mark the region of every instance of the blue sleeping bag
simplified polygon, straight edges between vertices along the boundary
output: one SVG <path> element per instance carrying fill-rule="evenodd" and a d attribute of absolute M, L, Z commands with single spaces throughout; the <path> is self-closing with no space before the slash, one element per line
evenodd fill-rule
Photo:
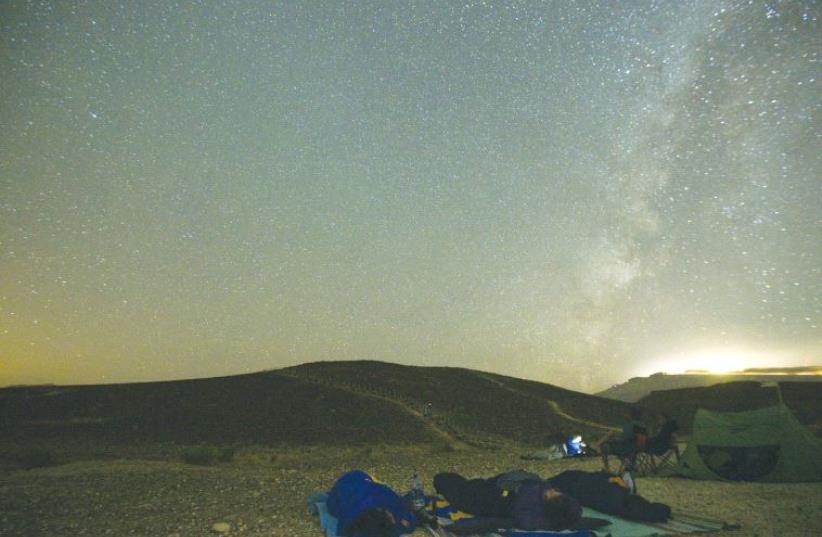
<path fill-rule="evenodd" d="M 392 515 L 394 519 L 393 535 L 398 536 L 404 533 L 412 533 L 417 525 L 414 515 L 400 496 L 385 484 L 377 482 L 366 472 L 359 470 L 354 470 L 342 475 L 336 482 L 328 494 L 327 505 L 329 513 L 337 519 L 337 531 L 339 535 L 349 537 L 366 537 L 353 534 L 350 528 L 351 524 L 363 513 L 371 509 L 383 509 Z"/>

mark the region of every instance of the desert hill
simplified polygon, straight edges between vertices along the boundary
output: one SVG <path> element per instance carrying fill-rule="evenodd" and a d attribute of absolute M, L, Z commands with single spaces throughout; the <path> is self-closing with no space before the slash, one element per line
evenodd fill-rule
<path fill-rule="evenodd" d="M 89 440 L 102 443 L 147 443 L 158 442 L 226 444 L 240 442 L 272 444 L 309 444 L 370 438 L 378 442 L 399 442 L 432 438 L 431 434 L 420 420 L 409 419 L 403 410 L 389 402 L 330 386 L 323 386 L 275 372 L 217 378 L 118 385 L 12 388 L 0 390 L 0 425 L 7 441 L 48 440 L 64 442 Z"/>
<path fill-rule="evenodd" d="M 472 435 L 542 445 L 555 442 L 572 431 L 591 436 L 601 436 L 624 419 L 628 405 L 546 384 L 461 368 L 439 367 L 414 367 L 371 361 L 356 362 L 324 362 L 312 363 L 282 370 L 283 374 L 291 374 L 299 378 L 346 387 L 357 393 L 378 393 L 418 411 L 429 401 L 434 405 L 434 422 L 454 432 L 459 437 Z"/>
<path fill-rule="evenodd" d="M 33 444 L 92 446 L 187 445 L 203 443 L 234 446 L 258 444 L 272 446 L 415 444 L 491 447 L 513 443 L 544 447 L 571 433 L 579 433 L 592 442 L 625 421 L 629 404 L 577 392 L 546 384 L 466 369 L 442 367 L 416 367 L 369 361 L 312 363 L 278 370 L 219 378 L 112 385 L 15 387 L 0 389 L 0 444 Z M 739 410 L 766 406 L 778 400 L 776 391 L 752 381 L 707 387 L 654 392 L 637 403 L 645 409 L 648 426 L 659 422 L 662 413 L 670 413 L 687 430 L 697 406 L 721 410 Z M 781 383 L 782 397 L 802 422 L 821 432 L 822 402 L 816 383 Z M 433 404 L 433 417 L 423 417 L 422 407 L 429 402 Z"/>
<path fill-rule="evenodd" d="M 253 374 L 205 379 L 113 385 L 20 387 L 0 389 L 0 442 L 21 443 L 40 442 L 117 444 L 177 443 L 248 444 L 282 445 L 432 443 L 486 445 L 513 441 L 540 446 L 572 431 L 596 438 L 621 421 L 628 405 L 624 403 L 575 392 L 548 385 L 458 368 L 415 367 L 364 361 L 360 362 L 324 362 Z M 421 411 L 425 402 L 433 402 L 434 418 L 424 418 Z"/>
<path fill-rule="evenodd" d="M 745 381 L 770 384 L 788 382 L 806 382 L 811 383 L 822 382 L 822 366 L 807 366 L 809 367 L 747 369 L 737 373 L 721 374 L 711 374 L 703 372 L 697 372 L 682 374 L 657 373 L 647 377 L 634 377 L 624 383 L 615 385 L 596 394 L 600 396 L 631 403 L 636 402 L 654 391 L 675 390 L 675 389 L 705 387 L 724 383 Z"/>

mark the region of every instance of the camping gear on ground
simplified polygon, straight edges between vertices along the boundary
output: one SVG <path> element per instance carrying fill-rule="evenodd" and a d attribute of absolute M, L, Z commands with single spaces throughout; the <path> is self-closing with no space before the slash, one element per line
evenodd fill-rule
<path fill-rule="evenodd" d="M 327 537 L 338 537 L 337 530 L 338 523 L 336 518 L 331 515 L 328 511 L 326 502 L 328 495 L 326 492 L 318 492 L 309 496 L 308 501 L 308 513 L 318 517 L 322 529 Z"/>
<path fill-rule="evenodd" d="M 424 508 L 426 502 L 424 493 L 423 484 L 417 473 L 415 471 L 410 481 L 410 495 L 413 506 L 415 510 L 420 510 Z"/>
<path fill-rule="evenodd" d="M 561 444 L 555 444 L 544 450 L 539 450 L 522 455 L 521 458 L 525 460 L 557 460 L 565 457 L 565 450 Z"/>
<path fill-rule="evenodd" d="M 575 457 L 589 455 L 589 448 L 580 435 L 572 435 L 567 437 L 564 442 L 552 445 L 545 449 L 532 452 L 522 455 L 521 458 L 525 460 L 556 460 L 569 457 Z"/>
<path fill-rule="evenodd" d="M 581 435 L 572 435 L 568 437 L 563 445 L 566 457 L 573 457 L 585 455 L 585 450 L 587 446 L 583 441 Z"/>
<path fill-rule="evenodd" d="M 780 482 L 803 482 L 822 481 L 822 443 L 797 421 L 790 410 L 781 403 L 775 406 L 743 412 L 716 412 L 700 409 L 696 413 L 689 442 L 675 470 L 677 474 L 695 479 L 718 480 Z"/>
<path fill-rule="evenodd" d="M 593 522 L 590 529 L 556 532 L 547 530 L 527 531 L 508 529 L 480 533 L 468 534 L 473 537 L 581 537 L 585 536 L 638 537 L 660 537 L 670 535 L 713 532 L 724 530 L 738 529 L 739 525 L 732 525 L 722 521 L 684 512 L 675 512 L 666 523 L 643 523 L 633 522 L 588 508 L 583 508 L 583 521 L 608 521 L 606 525 L 598 526 Z M 434 537 L 452 537 L 467 534 L 449 531 L 451 529 L 461 530 L 460 526 L 468 528 L 467 521 L 471 519 L 472 515 L 454 510 L 447 502 L 439 499 L 437 511 L 439 523 L 438 527 L 424 527 L 428 534 Z"/>
<path fill-rule="evenodd" d="M 399 495 L 387 485 L 376 480 L 366 472 L 359 470 L 353 470 L 345 473 L 336 480 L 325 500 L 328 513 L 337 520 L 336 531 L 352 537 L 366 537 L 374 532 L 375 527 L 390 529 L 390 534 L 395 537 L 415 530 L 416 518 L 406 500 Z"/>
<path fill-rule="evenodd" d="M 690 513 L 674 512 L 666 523 L 641 523 L 629 521 L 588 508 L 583 508 L 583 520 L 592 521 L 606 520 L 609 524 L 586 530 L 555 532 L 545 530 L 528 532 L 509 529 L 505 530 L 475 534 L 475 537 L 588 537 L 604 536 L 619 537 L 657 537 L 680 534 L 713 532 L 723 530 L 739 529 L 739 525 L 733 525 L 717 520 Z M 455 537 L 447 528 L 459 520 L 470 519 L 472 515 L 454 510 L 446 501 L 436 497 L 426 497 L 428 502 L 426 508 L 436 514 L 436 524 L 421 525 L 427 533 L 433 537 Z M 322 529 L 327 537 L 339 537 L 337 533 L 337 520 L 328 511 L 326 503 L 327 493 L 315 493 L 308 498 L 308 513 L 318 517 Z"/>

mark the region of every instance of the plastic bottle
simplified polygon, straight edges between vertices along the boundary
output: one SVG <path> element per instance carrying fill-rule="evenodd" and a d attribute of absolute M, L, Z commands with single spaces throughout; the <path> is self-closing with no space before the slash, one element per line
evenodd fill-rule
<path fill-rule="evenodd" d="M 425 505 L 425 497 L 422 480 L 415 471 L 410 481 L 410 489 L 412 502 L 415 509 L 420 510 L 424 509 Z"/>

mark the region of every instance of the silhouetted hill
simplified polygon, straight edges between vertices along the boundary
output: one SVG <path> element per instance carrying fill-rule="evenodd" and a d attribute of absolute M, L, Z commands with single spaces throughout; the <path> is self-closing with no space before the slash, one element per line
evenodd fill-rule
<path fill-rule="evenodd" d="M 284 445 L 443 442 L 453 445 L 463 443 L 481 445 L 509 440 L 542 446 L 572 432 L 597 437 L 619 422 L 625 413 L 626 404 L 534 382 L 456 368 L 403 366 L 378 362 L 324 362 L 253 374 L 209 379 L 113 385 L 19 387 L 0 389 L 0 442 L 95 442 L 101 445 L 169 442 L 183 444 L 199 443 Z M 425 402 L 433 402 L 434 419 L 425 419 L 420 412 Z"/>
<path fill-rule="evenodd" d="M 718 375 L 702 373 L 676 374 L 657 373 L 648 377 L 634 377 L 624 383 L 613 386 L 595 395 L 631 403 L 636 402 L 654 391 L 672 390 L 686 388 L 705 387 L 724 383 L 745 381 L 758 383 L 789 382 L 815 383 L 822 382 L 822 376 L 818 372 L 822 368 L 817 366 L 801 368 L 766 368 L 745 370 L 744 374 L 732 374 Z M 822 389 L 822 385 L 818 385 L 817 389 Z M 807 374 L 810 372 L 817 372 L 816 374 Z"/>
<path fill-rule="evenodd" d="M 0 443 L 13 444 L 38 443 L 95 445 L 192 444 L 203 442 L 220 445 L 253 444 L 276 446 L 392 444 L 501 445 L 509 441 L 537 446 L 550 445 L 569 433 L 580 433 L 593 441 L 624 421 L 629 404 L 580 393 L 546 384 L 459 368 L 405 366 L 372 361 L 312 363 L 280 370 L 220 378 L 115 385 L 19 387 L 0 389 Z M 656 392 L 641 401 L 650 421 L 657 420 L 660 412 L 671 412 L 688 428 L 696 406 L 734 411 L 775 402 L 775 391 L 750 382 L 702 388 Z M 784 383 L 782 396 L 804 424 L 820 423 L 820 395 L 812 384 Z M 424 417 L 421 410 L 426 402 L 433 403 L 433 418 Z"/>
<path fill-rule="evenodd" d="M 105 444 L 166 442 L 189 443 L 207 442 L 216 443 L 313 444 L 337 442 L 347 444 L 371 440 L 377 442 L 400 442 L 435 438 L 424 423 L 412 418 L 397 404 L 331 386 L 321 386 L 274 372 L 194 380 L 115 385 L 13 388 L 0 390 L 0 427 L 4 441 L 47 440 L 53 442 L 89 440 Z"/>
<path fill-rule="evenodd" d="M 470 440 L 472 436 L 493 437 L 537 444 L 552 443 L 572 432 L 595 437 L 600 436 L 624 419 L 628 405 L 550 385 L 461 368 L 439 367 L 414 367 L 380 362 L 358 361 L 352 362 L 322 362 L 306 364 L 282 370 L 283 374 L 290 374 L 316 382 L 346 386 L 358 392 L 388 393 L 391 398 L 403 401 L 410 407 L 420 410 L 428 401 L 433 404 L 435 421 Z"/>
<path fill-rule="evenodd" d="M 719 384 L 707 387 L 687 388 L 672 390 L 655 391 L 641 399 L 637 404 L 650 413 L 666 414 L 676 418 L 683 431 L 689 431 L 697 408 L 720 411 L 743 411 L 770 406 L 778 403 L 780 395 L 775 384 L 764 386 L 755 381 L 741 381 Z M 805 382 L 782 382 L 777 385 L 783 401 L 793 412 L 797 419 L 817 435 L 822 435 L 822 391 L 819 383 Z"/>

